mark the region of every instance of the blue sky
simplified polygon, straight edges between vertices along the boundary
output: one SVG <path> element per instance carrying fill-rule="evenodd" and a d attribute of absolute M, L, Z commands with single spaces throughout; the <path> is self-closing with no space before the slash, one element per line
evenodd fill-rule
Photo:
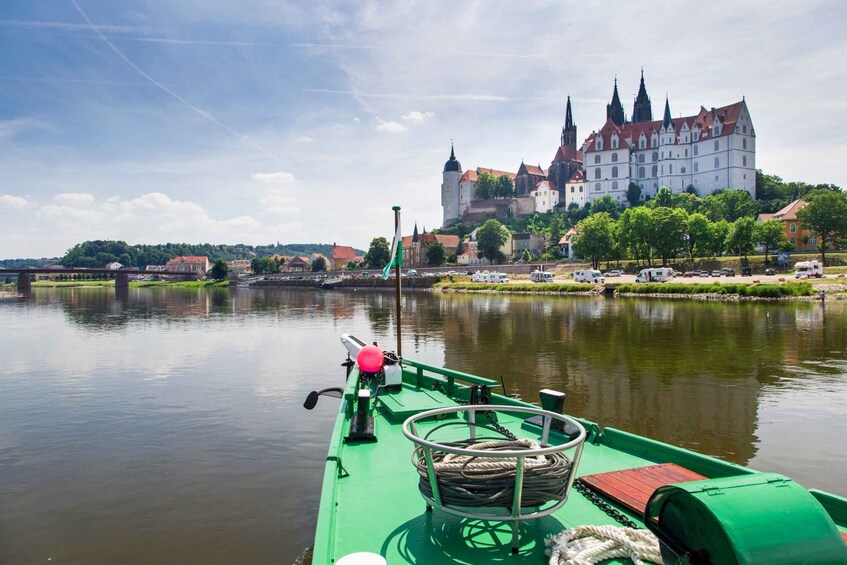
<path fill-rule="evenodd" d="M 615 75 L 629 114 L 642 65 L 656 116 L 668 92 L 673 115 L 691 115 L 701 106 L 722 106 L 746 97 L 757 132 L 758 167 L 787 179 L 847 185 L 845 123 L 847 5 L 836 2 L 497 2 L 286 2 L 270 0 L 136 0 L 3 0 L 0 9 L 0 258 L 56 256 L 85 239 L 123 239 L 130 243 L 190 242 L 203 243 L 335 242 L 366 248 L 372 236 L 393 234 L 390 206 L 401 204 L 406 228 L 440 226 L 440 173 L 453 139 L 464 169 L 483 166 L 515 171 L 522 160 L 548 167 L 557 149 L 566 95 L 571 94 L 580 139 L 601 126 Z"/>

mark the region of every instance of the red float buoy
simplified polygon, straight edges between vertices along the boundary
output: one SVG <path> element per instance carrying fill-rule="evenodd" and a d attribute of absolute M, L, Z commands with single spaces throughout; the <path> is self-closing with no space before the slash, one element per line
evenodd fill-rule
<path fill-rule="evenodd" d="M 382 369 L 384 362 L 384 358 L 382 350 L 378 347 L 373 345 L 367 345 L 360 350 L 357 356 L 357 363 L 359 366 L 360 371 L 368 373 L 377 373 Z"/>

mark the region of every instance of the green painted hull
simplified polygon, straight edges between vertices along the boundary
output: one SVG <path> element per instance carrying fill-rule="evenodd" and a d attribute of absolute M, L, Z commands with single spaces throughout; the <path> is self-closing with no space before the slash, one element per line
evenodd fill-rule
<path fill-rule="evenodd" d="M 547 563 L 545 538 L 571 527 L 588 524 L 620 525 L 576 491 L 572 491 L 564 507 L 547 517 L 521 523 L 518 555 L 511 554 L 512 531 L 509 524 L 465 519 L 436 509 L 429 513 L 418 489 L 418 474 L 411 461 L 413 445 L 402 433 L 402 422 L 410 415 L 426 410 L 457 405 L 456 399 L 468 398 L 470 384 L 498 385 L 495 381 L 404 360 L 403 389 L 380 397 L 380 406 L 374 412 L 375 442 L 345 442 L 351 420 L 358 373 L 355 368 L 349 378 L 333 430 L 323 480 L 322 493 L 314 546 L 313 564 L 329 564 L 352 552 L 372 552 L 384 556 L 389 564 L 413 563 L 418 564 Z M 752 470 L 707 456 L 611 428 L 600 429 L 595 423 L 581 421 L 589 433 L 578 470 L 578 476 L 661 463 L 675 463 L 709 478 L 741 476 L 757 473 Z M 847 531 L 847 500 L 830 494 L 811 491 L 841 531 Z M 500 424 L 520 435 L 521 419 L 501 412 L 498 416 Z M 514 399 L 493 395 L 492 404 L 531 406 Z M 643 518 L 620 507 L 622 512 L 641 525 Z M 626 563 L 630 561 L 608 561 L 612 563 Z M 431 389 L 436 382 L 439 390 Z"/>

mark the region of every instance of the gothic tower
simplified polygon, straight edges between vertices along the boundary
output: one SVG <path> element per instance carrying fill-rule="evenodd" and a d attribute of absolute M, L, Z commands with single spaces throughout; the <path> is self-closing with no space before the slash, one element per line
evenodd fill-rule
<path fill-rule="evenodd" d="M 443 180 L 441 188 L 441 198 L 443 210 L 443 226 L 447 226 L 453 223 L 459 219 L 459 183 L 462 172 L 461 165 L 455 156 L 453 147 L 451 143 L 451 154 L 443 169 Z"/>
<path fill-rule="evenodd" d="M 634 103 L 632 118 L 632 122 L 635 123 L 652 121 L 652 111 L 651 102 L 646 90 L 644 79 L 643 70 L 642 68 L 639 90 Z"/>
<path fill-rule="evenodd" d="M 613 96 L 610 104 L 607 105 L 607 119 L 611 119 L 613 123 L 619 126 L 625 124 L 625 114 L 620 99 L 618 91 L 616 78 L 615 77 L 614 85 Z"/>
<path fill-rule="evenodd" d="M 570 98 L 568 95 L 567 100 L 565 124 L 562 130 L 561 142 L 561 146 L 576 149 L 577 128 L 573 121 Z"/>

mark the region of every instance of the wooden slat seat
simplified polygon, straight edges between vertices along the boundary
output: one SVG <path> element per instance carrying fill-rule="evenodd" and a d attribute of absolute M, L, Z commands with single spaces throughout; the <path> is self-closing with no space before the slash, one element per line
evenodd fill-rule
<path fill-rule="evenodd" d="M 708 478 L 673 463 L 662 464 L 608 472 L 585 476 L 578 479 L 587 486 L 615 502 L 642 516 L 649 498 L 658 487 L 670 484 L 700 480 Z"/>

